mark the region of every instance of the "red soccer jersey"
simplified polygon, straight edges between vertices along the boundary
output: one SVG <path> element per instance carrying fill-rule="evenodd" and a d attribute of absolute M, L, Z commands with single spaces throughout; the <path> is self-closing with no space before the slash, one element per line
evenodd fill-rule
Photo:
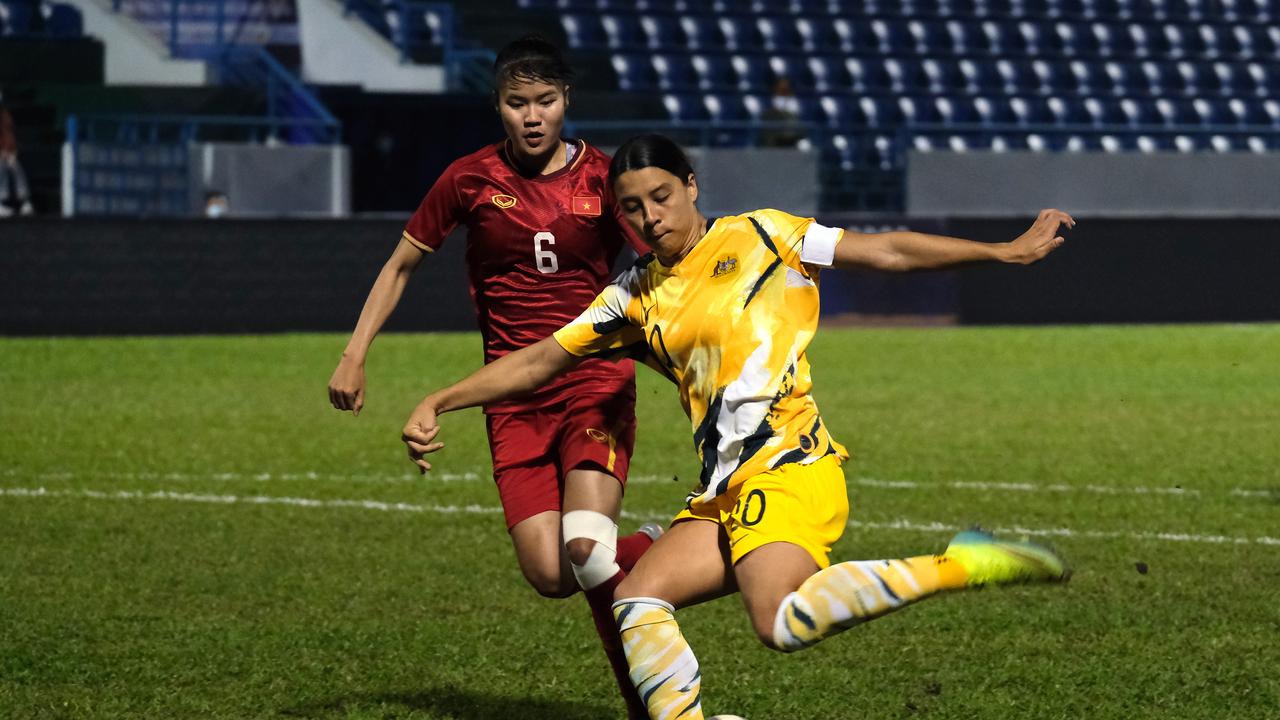
<path fill-rule="evenodd" d="M 454 161 L 434 184 L 404 229 L 404 238 L 426 252 L 438 248 L 458 224 L 468 227 L 466 256 L 471 292 L 484 342 L 486 363 L 543 339 L 577 317 L 609 281 L 613 263 L 626 242 L 642 253 L 648 252 L 627 228 L 608 182 L 609 156 L 577 139 L 575 156 L 561 171 L 535 177 L 521 176 L 509 161 L 504 141 Z M 486 406 L 487 413 L 515 412 L 549 406 L 574 394 L 593 393 L 634 395 L 634 368 L 630 361 L 617 363 L 588 359 L 529 397 Z"/>

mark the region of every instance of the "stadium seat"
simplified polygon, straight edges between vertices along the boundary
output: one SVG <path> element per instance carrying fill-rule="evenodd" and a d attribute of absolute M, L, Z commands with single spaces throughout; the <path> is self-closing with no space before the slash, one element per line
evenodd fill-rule
<path fill-rule="evenodd" d="M 1068 66 L 1074 82 L 1074 91 L 1082 95 L 1107 95 L 1114 93 L 1114 87 L 1105 67 L 1098 63 L 1084 60 L 1077 59 L 1070 61 Z"/>
<path fill-rule="evenodd" d="M 856 93 L 875 92 L 883 92 L 888 90 L 889 80 L 881 63 L 873 60 L 866 60 L 856 57 L 848 57 L 844 63 L 851 90 Z"/>
<path fill-rule="evenodd" d="M 749 55 L 742 54 L 731 56 L 730 63 L 736 78 L 736 85 L 739 90 L 746 92 L 760 92 L 771 91 L 770 79 L 771 75 L 767 61 L 761 56 L 753 54 Z"/>
<path fill-rule="evenodd" d="M 941 96 L 934 99 L 935 109 L 944 123 L 951 124 L 969 124 L 977 122 L 979 117 L 970 98 L 966 97 L 955 97 Z"/>
<path fill-rule="evenodd" d="M 756 52 L 764 45 L 754 24 L 748 18 L 723 16 L 717 19 L 717 22 L 727 50 L 738 52 Z"/>
<path fill-rule="evenodd" d="M 937 109 L 934 103 L 925 98 L 916 99 L 910 96 L 903 96 L 898 98 L 897 102 L 900 114 L 908 124 L 936 124 L 941 122 L 943 118 Z"/>
<path fill-rule="evenodd" d="M 760 17 L 756 21 L 756 28 L 763 43 L 761 47 L 767 52 L 782 53 L 794 52 L 800 49 L 802 45 L 802 39 L 797 30 L 796 24 L 788 18 Z"/>
<path fill-rule="evenodd" d="M 974 112 L 980 124 L 985 125 L 1002 125 L 1013 124 L 1017 121 L 1017 117 L 1013 112 L 1008 101 L 1002 97 L 993 97 L 979 96 L 972 99 Z"/>
<path fill-rule="evenodd" d="M 687 41 L 676 19 L 670 16 L 660 15 L 645 15 L 639 17 L 639 24 L 644 40 L 644 44 L 648 49 L 660 51 L 667 50 L 682 50 L 687 48 Z"/>
<path fill-rule="evenodd" d="M 652 54 L 652 64 L 656 75 L 659 88 L 665 91 L 681 91 L 694 89 L 700 86 L 698 77 L 694 70 L 692 62 L 687 54 L 674 53 Z"/>
<path fill-rule="evenodd" d="M 565 14 L 560 16 L 561 27 L 564 31 L 569 47 L 577 49 L 593 49 L 607 46 L 603 31 L 598 21 L 594 16 L 584 15 Z"/>
<path fill-rule="evenodd" d="M 1073 125 L 1086 124 L 1090 122 L 1090 115 L 1086 110 L 1082 100 L 1074 96 L 1054 96 L 1046 98 L 1046 105 L 1050 114 L 1051 122 L 1056 125 Z"/>
<path fill-rule="evenodd" d="M 80 10 L 73 6 L 61 3 L 55 3 L 49 9 L 48 15 L 45 21 L 46 32 L 53 37 L 78 37 L 83 35 L 83 17 Z"/>
<path fill-rule="evenodd" d="M 1159 124 L 1162 120 L 1153 102 L 1145 99 L 1138 100 L 1129 96 L 1118 100 L 1118 106 L 1125 122 L 1132 126 L 1149 126 Z"/>
<path fill-rule="evenodd" d="M 995 67 L 1001 79 L 1000 89 L 1006 94 L 1012 95 L 1019 93 L 1030 92 L 1038 89 L 1040 83 L 1030 61 L 1023 59 L 1003 59 L 996 60 Z"/>
<path fill-rule="evenodd" d="M 1191 101 L 1192 108 L 1199 123 L 1203 125 L 1218 126 L 1234 123 L 1234 117 L 1225 100 L 1218 99 L 1197 98 Z"/>
<path fill-rule="evenodd" d="M 806 53 L 813 54 L 831 52 L 839 47 L 841 41 L 834 28 L 834 24 L 824 19 L 817 19 L 809 17 L 801 17 L 796 20 L 795 27 L 800 39 L 801 50 Z"/>
<path fill-rule="evenodd" d="M 1094 22 L 1088 26 L 1093 36 L 1093 43 L 1097 48 L 1097 55 L 1106 58 L 1121 58 L 1128 59 L 1134 57 L 1136 53 L 1135 47 L 1132 37 L 1124 27 L 1108 22 Z"/>
<path fill-rule="evenodd" d="M 907 93 L 922 92 L 927 89 L 928 81 L 917 61 L 910 58 L 902 58 L 890 57 L 883 60 L 884 73 L 889 82 L 889 91 L 896 93 Z"/>
<path fill-rule="evenodd" d="M 927 56 L 949 53 L 951 49 L 951 40 L 944 25 L 940 21 L 933 19 L 913 18 L 906 23 L 907 30 L 913 41 L 912 50 L 916 55 Z"/>
<path fill-rule="evenodd" d="M 690 64 L 697 78 L 696 82 L 698 87 L 704 91 L 733 89 L 737 87 L 737 79 L 728 58 L 720 55 L 710 55 L 697 54 L 689 56 Z"/>
<path fill-rule="evenodd" d="M 603 29 L 607 47 L 616 50 L 622 50 L 637 49 L 645 46 L 645 41 L 638 22 L 634 16 L 623 14 L 609 14 L 600 16 L 600 23 Z"/>
<path fill-rule="evenodd" d="M 671 120 L 677 122 L 694 122 L 705 121 L 709 119 L 704 102 L 700 96 L 668 94 L 663 96 L 663 104 Z"/>
<path fill-rule="evenodd" d="M 688 49 L 695 51 L 718 51 L 725 49 L 725 44 L 717 23 L 710 17 L 691 15 L 683 15 L 679 21 Z"/>
<path fill-rule="evenodd" d="M 825 93 L 846 90 L 849 86 L 849 79 L 844 68 L 844 64 L 836 57 L 810 56 L 807 61 L 808 71 L 813 81 L 813 88 L 816 92 Z"/>
<path fill-rule="evenodd" d="M 796 93 L 809 93 L 813 91 L 815 82 L 807 63 L 800 55 L 776 55 L 769 58 L 769 67 L 772 76 L 770 86 L 783 78 L 787 79 Z"/>
<path fill-rule="evenodd" d="M 1155 100 L 1155 105 L 1163 123 L 1167 125 L 1182 126 L 1196 124 L 1199 120 L 1189 100 L 1163 97 Z"/>
<path fill-rule="evenodd" d="M 913 45 L 913 41 L 903 22 L 895 18 L 873 18 L 870 23 L 870 30 L 875 39 L 875 48 L 879 53 L 887 55 L 907 53 Z"/>
<path fill-rule="evenodd" d="M 620 89 L 626 91 L 651 91 L 658 87 L 657 76 L 653 68 L 650 55 L 634 55 L 616 54 L 611 57 L 611 63 L 618 80 Z"/>
<path fill-rule="evenodd" d="M 823 121 L 828 127 L 839 128 L 865 124 L 865 118 L 860 109 L 856 107 L 851 97 L 842 95 L 824 95 L 819 98 L 819 106 L 823 115 Z"/>
<path fill-rule="evenodd" d="M 961 91 L 965 86 L 965 80 L 957 62 L 951 59 L 943 58 L 924 58 L 921 63 L 921 70 L 926 80 L 928 92 L 938 94 Z"/>
<path fill-rule="evenodd" d="M 712 121 L 721 122 L 741 122 L 752 118 L 746 109 L 742 96 L 734 94 L 730 95 L 722 95 L 710 94 L 703 97 L 705 108 L 708 116 Z"/>
<path fill-rule="evenodd" d="M 843 53 L 867 53 L 875 51 L 877 44 L 876 38 L 871 32 L 868 25 L 864 21 L 843 17 L 835 19 L 832 24 L 839 46 L 839 50 Z"/>
<path fill-rule="evenodd" d="M 965 82 L 966 91 L 973 94 L 984 93 L 1000 90 L 1003 82 L 995 68 L 995 63 L 989 60 L 965 58 L 960 60 L 958 65 Z"/>

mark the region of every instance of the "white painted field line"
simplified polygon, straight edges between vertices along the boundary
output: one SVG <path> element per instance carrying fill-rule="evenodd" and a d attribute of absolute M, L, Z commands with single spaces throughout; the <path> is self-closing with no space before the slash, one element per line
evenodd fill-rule
<path fill-rule="evenodd" d="M 176 472 L 29 473 L 8 469 L 0 473 L 3 477 L 43 482 L 78 480 L 121 480 L 185 482 L 321 482 L 377 484 L 419 482 L 428 483 L 491 482 L 492 474 L 487 470 L 476 469 L 460 472 L 434 472 L 426 475 L 410 472 L 399 475 L 352 475 L 332 473 L 264 473 L 216 472 L 200 473 Z M 960 481 L 932 482 L 854 477 L 849 480 L 851 485 L 884 489 L 925 490 L 944 488 L 962 490 L 1065 494 L 1078 493 L 1113 495 L 1155 495 L 1177 497 L 1199 497 L 1202 493 L 1198 489 L 1174 487 L 1083 485 Z M 635 484 L 675 484 L 671 475 L 632 475 L 627 482 Z M 1253 490 L 1236 488 L 1228 492 L 1233 497 L 1268 497 L 1278 494 L 1280 490 Z"/>
<path fill-rule="evenodd" d="M 112 500 L 161 500 L 213 504 L 279 505 L 309 508 L 349 508 L 390 512 L 449 514 L 501 514 L 501 507 L 478 505 L 426 505 L 353 499 L 325 499 L 277 496 L 246 496 L 174 492 L 166 490 L 150 491 L 49 490 L 43 487 L 33 488 L 9 487 L 0 489 L 0 496 L 26 498 L 54 498 L 61 497 Z M 1099 539 L 1119 539 L 1216 544 L 1250 544 L 1280 546 L 1280 538 L 1263 536 L 1251 537 L 1160 532 L 1132 532 L 1081 530 L 1066 528 L 1026 528 L 1016 527 L 992 528 L 995 532 L 1013 535 Z M 962 527 L 938 522 L 926 523 L 904 519 L 888 522 L 848 521 L 848 527 L 857 529 L 944 533 L 959 531 Z M 666 522 L 671 515 L 623 511 L 622 516 L 630 520 Z"/>

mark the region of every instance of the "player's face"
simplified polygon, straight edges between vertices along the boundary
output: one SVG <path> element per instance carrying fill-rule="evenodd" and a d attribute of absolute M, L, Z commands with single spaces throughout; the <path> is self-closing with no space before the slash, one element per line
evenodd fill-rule
<path fill-rule="evenodd" d="M 540 158 L 557 149 L 564 122 L 568 87 L 547 82 L 518 80 L 508 84 L 499 91 L 498 106 L 505 130 L 514 147 L 516 153 L 526 158 Z"/>
<path fill-rule="evenodd" d="M 687 182 L 667 171 L 656 166 L 623 172 L 615 182 L 614 188 L 619 203 L 632 229 L 662 256 L 678 257 L 696 242 L 702 226 L 702 218 L 695 204 L 698 194 L 696 179 L 691 175 Z"/>

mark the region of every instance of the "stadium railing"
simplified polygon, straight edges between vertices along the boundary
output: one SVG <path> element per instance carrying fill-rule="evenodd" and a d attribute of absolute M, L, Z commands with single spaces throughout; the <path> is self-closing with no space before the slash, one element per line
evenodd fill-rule
<path fill-rule="evenodd" d="M 299 129 L 336 142 L 336 124 L 325 120 L 281 116 L 271 117 L 179 115 L 68 115 L 63 160 L 63 215 L 103 215 L 190 216 L 194 199 L 190 175 L 190 151 L 196 142 L 269 142 Z"/>

